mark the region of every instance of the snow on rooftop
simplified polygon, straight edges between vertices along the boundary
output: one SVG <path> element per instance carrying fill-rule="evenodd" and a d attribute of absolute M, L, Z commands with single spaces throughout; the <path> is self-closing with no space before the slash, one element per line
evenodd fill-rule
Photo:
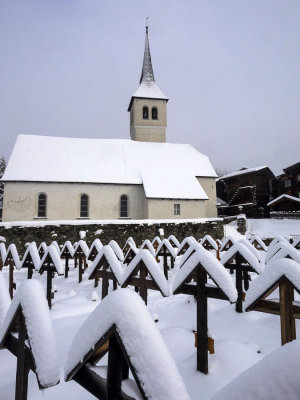
<path fill-rule="evenodd" d="M 277 260 L 271 261 L 267 264 L 262 274 L 257 277 L 251 284 L 249 289 L 247 293 L 246 299 L 244 304 L 246 309 L 249 307 L 263 294 L 275 283 L 284 275 L 300 292 L 300 265 L 292 259 L 282 258 Z"/>
<path fill-rule="evenodd" d="M 220 177 L 218 180 L 220 180 L 236 176 L 244 174 L 258 171 L 262 169 L 267 168 L 267 166 L 262 166 L 258 167 L 248 168 L 233 172 Z"/>
<path fill-rule="evenodd" d="M 218 287 L 223 291 L 228 298 L 230 302 L 235 302 L 237 299 L 237 291 L 229 274 L 224 267 L 216 258 L 212 253 L 207 250 L 205 250 L 202 246 L 198 246 L 195 252 L 184 264 L 178 271 L 175 278 L 173 286 L 173 293 L 183 283 L 196 266 L 200 263 L 210 276 Z"/>
<path fill-rule="evenodd" d="M 283 194 L 279 196 L 273 200 L 267 203 L 267 206 L 269 206 L 273 204 L 274 203 L 278 202 L 280 200 L 285 198 L 286 199 L 291 200 L 295 202 L 299 202 L 300 204 L 300 198 L 299 198 L 292 196 L 284 194 Z"/>
<path fill-rule="evenodd" d="M 141 383 L 146 395 L 149 400 L 188 400 L 189 396 L 181 377 L 165 343 L 155 324 L 151 315 L 139 295 L 128 289 L 120 289 L 109 294 L 88 317 L 77 333 L 70 348 L 65 366 L 65 376 L 67 376 L 82 360 L 85 355 L 92 349 L 100 338 L 114 325 L 116 325 L 117 330 L 125 346 L 126 351 Z"/>
<path fill-rule="evenodd" d="M 93 183 L 130 184 L 143 184 L 147 198 L 207 199 L 205 192 L 195 177 L 216 177 L 215 172 L 207 156 L 200 153 L 189 144 L 155 143 L 116 139 L 90 139 L 19 135 L 16 142 L 3 178 L 4 181 L 66 182 Z"/>
<path fill-rule="evenodd" d="M 43 386 L 47 387 L 58 383 L 60 376 L 60 368 L 59 364 L 55 338 L 50 314 L 42 285 L 36 280 L 32 279 L 26 281 L 20 286 L 15 295 L 8 310 L 3 323 L 0 329 L 0 341 L 1 343 L 12 319 L 20 304 L 24 315 L 29 339 L 36 367 L 36 371 L 40 382 Z"/>
<path fill-rule="evenodd" d="M 167 96 L 162 92 L 154 81 L 142 81 L 137 89 L 132 96 L 134 98 L 148 98 L 159 99 L 168 100 Z"/>
<path fill-rule="evenodd" d="M 262 360 L 242 373 L 222 389 L 213 396 L 211 400 L 271 400 L 295 400 L 300 398 L 299 374 L 300 364 L 300 341 L 296 340 L 287 344 L 268 355 Z"/>

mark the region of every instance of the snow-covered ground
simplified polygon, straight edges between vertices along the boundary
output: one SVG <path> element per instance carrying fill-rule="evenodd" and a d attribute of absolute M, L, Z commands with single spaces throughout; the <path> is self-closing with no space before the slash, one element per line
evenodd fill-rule
<path fill-rule="evenodd" d="M 149 291 L 148 308 L 152 314 L 157 314 L 159 320 L 157 326 L 172 356 L 185 383 L 188 392 L 192 400 L 206 400 L 243 371 L 261 360 L 268 354 L 281 346 L 279 317 L 274 315 L 252 312 L 239 314 L 235 312 L 235 306 L 225 301 L 208 299 L 208 323 L 210 335 L 215 339 L 215 354 L 209 356 L 209 374 L 205 375 L 196 371 L 196 349 L 194 345 L 194 331 L 196 327 L 196 305 L 192 296 L 178 295 L 163 298 L 160 292 Z M 90 273 L 91 267 L 85 272 L 82 283 L 78 285 L 78 269 L 74 269 L 71 262 L 69 277 L 56 276 L 53 283 L 57 288 L 51 312 L 61 368 L 61 384 L 43 391 L 39 391 L 35 375 L 30 373 L 28 399 L 33 400 L 70 400 L 86 400 L 95 398 L 74 382 L 64 383 L 63 365 L 66 361 L 68 350 L 77 331 L 85 320 L 100 302 L 101 294 L 101 285 L 95 289 L 93 280 L 86 280 Z M 0 400 L 7 400 L 14 399 L 14 395 L 16 364 L 16 358 L 6 350 L 0 350 L 0 357 L 1 372 L 0 377 Z M 15 271 L 15 280 L 18 286 L 27 278 L 27 269 Z M 46 275 L 40 275 L 34 271 L 33 278 L 41 281 L 45 288 L 46 282 Z M 172 283 L 179 260 L 178 260 L 168 282 Z M 8 281 L 8 269 L 4 268 L 3 273 Z M 234 228 L 230 228 L 230 234 L 235 233 Z M 105 365 L 106 357 L 100 364 Z M 282 234 L 282 230 L 275 234 Z"/>
<path fill-rule="evenodd" d="M 247 229 L 248 233 L 252 235 L 256 234 L 260 236 L 262 239 L 267 238 L 273 238 L 277 236 L 289 237 L 290 236 L 300 236 L 300 220 L 292 219 L 247 219 Z"/>

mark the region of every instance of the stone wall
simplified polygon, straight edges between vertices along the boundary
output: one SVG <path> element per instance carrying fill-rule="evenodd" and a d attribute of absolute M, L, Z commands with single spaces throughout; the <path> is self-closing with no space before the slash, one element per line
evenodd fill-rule
<path fill-rule="evenodd" d="M 3 236 L 6 240 L 7 245 L 14 242 L 22 255 L 24 251 L 25 243 L 35 241 L 38 245 L 44 240 L 48 245 L 53 240 L 57 240 L 58 244 L 63 244 L 67 239 L 74 243 L 80 239 L 80 232 L 85 232 L 86 236 L 84 239 L 89 246 L 95 238 L 99 238 L 105 245 L 112 239 L 116 240 L 122 247 L 131 235 L 139 246 L 147 238 L 152 240 L 155 236 L 159 236 L 159 228 L 164 229 L 164 236 L 167 237 L 172 234 L 180 241 L 187 236 L 193 235 L 197 239 L 201 238 L 208 233 L 215 239 L 223 237 L 223 221 L 219 219 L 202 222 L 154 223 L 149 223 L 91 224 L 63 224 L 55 225 L 51 224 L 47 225 L 34 225 L 14 226 L 8 227 L 0 225 L 0 236 Z"/>

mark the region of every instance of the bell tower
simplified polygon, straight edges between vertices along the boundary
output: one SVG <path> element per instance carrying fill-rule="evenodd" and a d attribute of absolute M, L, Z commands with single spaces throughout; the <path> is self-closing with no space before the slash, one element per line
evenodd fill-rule
<path fill-rule="evenodd" d="M 167 112 L 167 105 L 168 99 L 158 87 L 155 82 L 151 58 L 148 33 L 148 25 L 146 25 L 146 31 L 145 46 L 143 64 L 139 87 L 133 95 L 132 95 L 128 109 L 130 113 L 130 135 L 132 140 L 148 142 L 166 142 Z"/>

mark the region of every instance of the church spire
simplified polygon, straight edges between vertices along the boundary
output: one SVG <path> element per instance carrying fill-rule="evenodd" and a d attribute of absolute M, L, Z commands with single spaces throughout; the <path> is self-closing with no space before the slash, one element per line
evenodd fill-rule
<path fill-rule="evenodd" d="M 140 80 L 140 84 L 143 82 L 151 83 L 149 82 L 155 82 L 151 58 L 150 50 L 148 32 L 148 17 L 147 16 L 146 21 L 146 31 L 145 44 L 144 55 L 142 71 Z"/>

